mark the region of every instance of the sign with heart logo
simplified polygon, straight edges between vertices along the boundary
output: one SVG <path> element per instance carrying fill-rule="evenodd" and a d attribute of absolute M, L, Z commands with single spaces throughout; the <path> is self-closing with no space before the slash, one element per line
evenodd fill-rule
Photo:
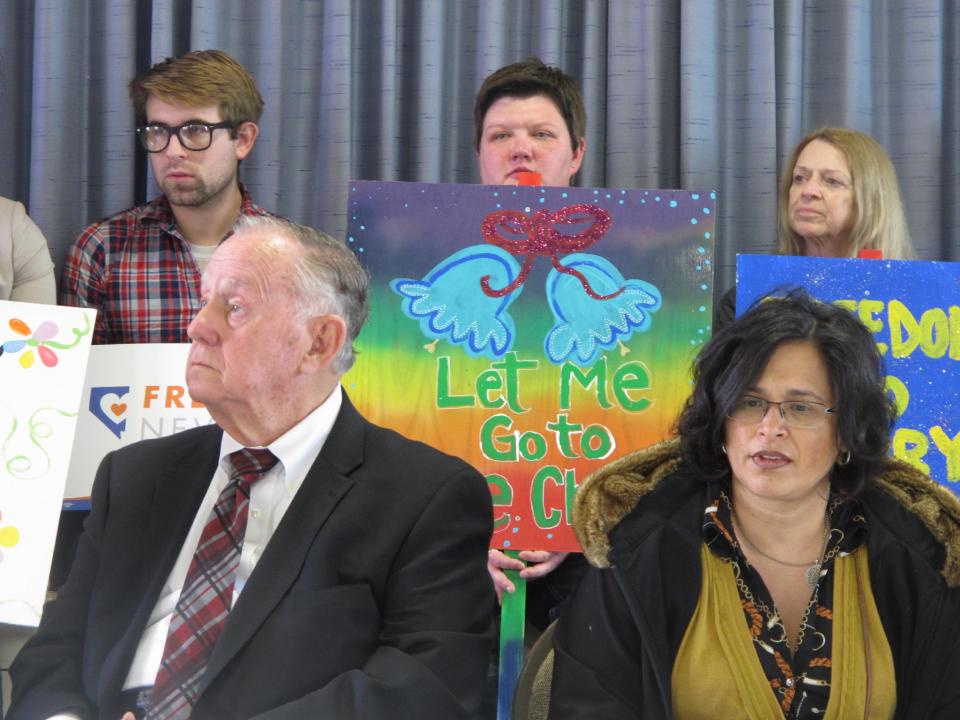
<path fill-rule="evenodd" d="M 95 345 L 90 351 L 90 362 L 83 393 L 85 402 L 79 418 L 70 473 L 64 497 L 64 509 L 86 509 L 97 466 L 107 452 L 138 440 L 169 435 L 193 427 L 212 422 L 204 406 L 190 400 L 184 377 L 189 344 Z"/>

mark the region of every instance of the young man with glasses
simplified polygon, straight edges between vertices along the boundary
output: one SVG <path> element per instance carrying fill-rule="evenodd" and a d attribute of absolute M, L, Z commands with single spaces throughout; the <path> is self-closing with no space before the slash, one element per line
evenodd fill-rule
<path fill-rule="evenodd" d="M 137 133 L 140 144 L 148 152 L 152 173 L 163 194 L 151 201 L 92 224 L 83 231 L 67 257 L 62 277 L 60 297 L 61 304 L 98 309 L 94 343 L 188 342 L 187 326 L 200 307 L 200 276 L 217 245 L 230 234 L 239 216 L 267 214 L 253 203 L 238 179 L 239 164 L 255 146 L 263 101 L 253 79 L 245 69 L 224 51 L 194 51 L 159 63 L 130 82 L 129 89 L 139 124 Z"/>

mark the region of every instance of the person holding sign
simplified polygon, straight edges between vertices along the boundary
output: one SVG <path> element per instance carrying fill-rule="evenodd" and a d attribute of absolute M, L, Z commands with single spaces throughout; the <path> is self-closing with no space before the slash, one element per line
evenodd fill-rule
<path fill-rule="evenodd" d="M 695 363 L 693 392 L 678 422 L 679 438 L 623 457 L 588 478 L 578 491 L 574 513 L 576 533 L 593 565 L 561 617 L 554 637 L 555 659 L 550 718 L 728 717 L 747 718 L 960 718 L 960 502 L 950 491 L 887 452 L 896 409 L 884 390 L 884 367 L 871 334 L 850 312 L 797 292 L 761 302 L 709 340 Z"/>
<path fill-rule="evenodd" d="M 846 128 L 824 127 L 802 138 L 785 164 L 778 195 L 778 253 L 786 255 L 845 258 L 857 257 L 864 250 L 876 251 L 885 259 L 911 259 L 915 257 L 893 164 L 883 147 L 867 134 Z M 725 292 L 718 303 L 715 326 L 721 327 L 730 322 L 735 314 L 735 288 Z"/>
<path fill-rule="evenodd" d="M 539 176 L 541 185 L 567 187 L 582 164 L 585 150 L 586 112 L 581 94 L 574 80 L 558 68 L 547 65 L 537 58 L 527 60 L 502 67 L 487 77 L 479 89 L 474 106 L 475 140 L 482 183 L 516 185 L 529 179 L 530 175 Z M 587 566 L 579 554 L 536 550 L 522 550 L 517 560 L 496 549 L 490 549 L 488 568 L 498 596 L 516 589 L 503 570 L 518 570 L 522 578 L 542 581 L 529 588 L 527 596 L 527 617 L 540 630 L 545 629 L 557 607 L 573 590 Z"/>
<path fill-rule="evenodd" d="M 97 474 L 89 517 L 68 582 L 45 608 L 40 627 L 12 665 L 13 698 L 8 720 L 58 717 L 145 718 L 471 718 L 480 701 L 489 654 L 494 596 L 484 569 L 492 523 L 491 499 L 484 478 L 466 463 L 365 421 L 353 407 L 339 383 L 354 360 L 353 342 L 367 316 L 368 278 L 351 251 L 326 234 L 269 217 L 241 218 L 235 234 L 218 247 L 203 277 L 201 309 L 188 328 L 192 343 L 185 373 L 191 397 L 204 403 L 217 424 L 131 445 L 106 455 Z"/>
<path fill-rule="evenodd" d="M 887 259 L 912 259 L 915 255 L 910 239 L 894 166 L 883 147 L 867 134 L 846 128 L 825 127 L 810 134 L 801 140 L 787 161 L 779 189 L 778 216 L 779 250 L 781 254 L 823 257 L 855 257 L 864 249 L 880 250 Z"/>
<path fill-rule="evenodd" d="M 582 164 L 585 150 L 586 113 L 581 93 L 574 80 L 558 68 L 545 65 L 538 57 L 499 68 L 485 79 L 477 94 L 474 106 L 475 144 L 482 183 L 494 185 L 538 185 L 567 187 Z M 487 568 L 502 606 L 503 593 L 514 593 L 517 589 L 505 571 L 518 571 L 522 581 L 536 581 L 520 593 L 518 600 L 507 604 L 503 617 L 509 625 L 500 637 L 500 645 L 513 646 L 512 651 L 499 648 L 499 715 L 504 713 L 515 682 L 522 654 L 520 641 L 527 625 L 541 633 L 557 615 L 561 606 L 582 578 L 587 566 L 581 553 L 523 549 L 514 558 L 495 548 L 490 548 Z"/>

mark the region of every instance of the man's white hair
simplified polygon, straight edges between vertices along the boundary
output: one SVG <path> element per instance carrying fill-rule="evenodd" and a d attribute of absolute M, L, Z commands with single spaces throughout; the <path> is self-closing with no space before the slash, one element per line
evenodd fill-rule
<path fill-rule="evenodd" d="M 294 263 L 295 295 L 299 300 L 297 311 L 301 317 L 329 313 L 337 315 L 345 321 L 347 332 L 344 344 L 332 365 L 332 369 L 341 375 L 351 368 L 355 360 L 354 342 L 368 315 L 368 299 L 369 277 L 354 254 L 345 243 L 319 230 L 301 225 L 270 215 L 242 215 L 234 226 L 235 234 L 250 232 L 265 232 L 278 234 L 298 242 L 302 251 L 301 257 Z"/>

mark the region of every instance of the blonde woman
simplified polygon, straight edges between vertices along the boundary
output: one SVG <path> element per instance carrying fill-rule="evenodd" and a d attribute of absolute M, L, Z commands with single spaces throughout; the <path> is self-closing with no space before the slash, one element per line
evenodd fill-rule
<path fill-rule="evenodd" d="M 878 249 L 888 259 L 910 259 L 916 256 L 910 240 L 895 170 L 885 150 L 869 135 L 855 130 L 826 127 L 809 134 L 798 144 L 786 164 L 779 190 L 778 217 L 779 252 L 783 254 L 828 257 L 856 257 L 862 249 Z"/>
<path fill-rule="evenodd" d="M 911 259 L 916 256 L 910 239 L 894 167 L 884 148 L 867 134 L 846 128 L 824 127 L 809 134 L 801 140 L 785 164 L 779 188 L 778 213 L 779 254 L 788 255 L 843 258 L 857 257 L 864 249 L 880 250 L 885 259 Z M 735 315 L 735 289 L 730 289 L 720 298 L 716 314 L 715 328 L 720 328 L 729 323 Z"/>

